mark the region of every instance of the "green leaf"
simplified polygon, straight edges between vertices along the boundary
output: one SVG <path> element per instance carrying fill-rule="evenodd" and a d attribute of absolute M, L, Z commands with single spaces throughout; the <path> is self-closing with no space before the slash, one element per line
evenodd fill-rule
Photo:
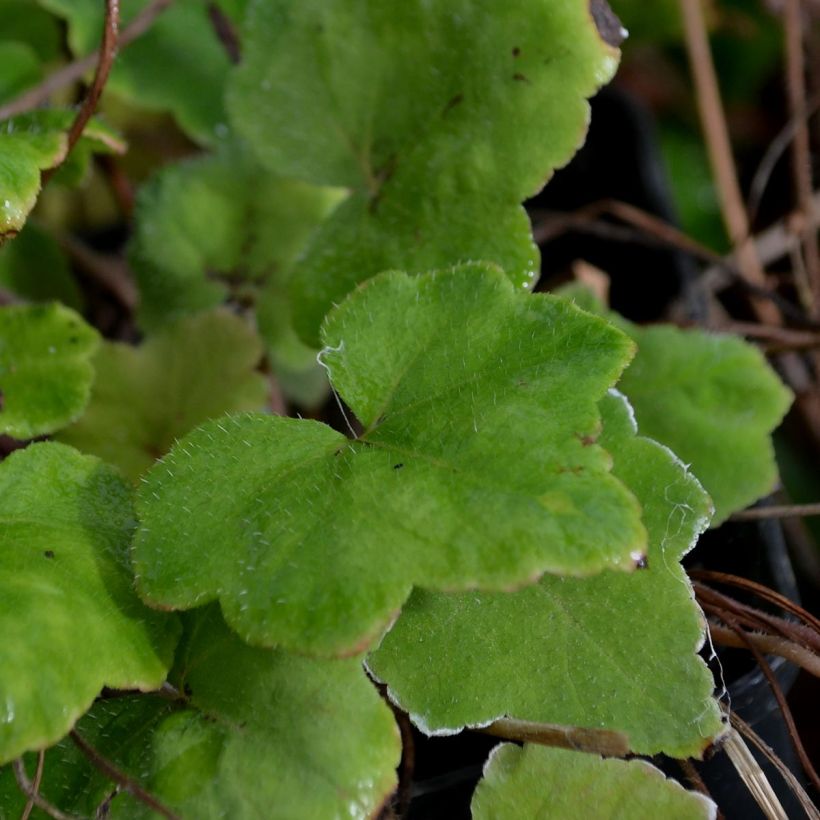
<path fill-rule="evenodd" d="M 777 427 L 791 404 L 792 396 L 758 349 L 734 336 L 665 326 L 639 327 L 612 313 L 606 315 L 638 344 L 638 353 L 618 384 L 632 404 L 641 432 L 670 447 L 692 470 L 712 497 L 715 508 L 713 527 L 723 522 L 729 515 L 773 491 L 779 478 L 770 433 Z M 583 307 L 602 314 L 606 311 L 584 289 L 574 288 L 563 293 L 583 302 Z"/>
<path fill-rule="evenodd" d="M 59 21 L 45 10 L 28 0 L 0 0 L 0 16 L 3 21 L 3 40 L 14 41 L 25 44 L 33 48 L 39 60 L 49 61 L 61 58 L 61 31 Z"/>
<path fill-rule="evenodd" d="M 73 277 L 68 259 L 57 241 L 37 225 L 28 222 L 21 232 L 14 240 L 0 247 L 0 287 L 25 300 L 34 302 L 57 301 L 77 310 L 81 309 L 83 302 L 82 295 Z"/>
<path fill-rule="evenodd" d="M 65 157 L 67 146 L 67 132 L 75 116 L 73 111 L 54 109 L 43 109 L 18 116 L 0 124 L 0 242 L 20 231 L 36 201 L 41 185 L 41 172 L 59 165 Z M 88 124 L 80 141 L 72 153 L 80 152 L 73 162 L 73 171 L 68 182 L 75 183 L 86 168 L 79 160 L 84 158 L 86 162 L 92 151 L 121 152 L 125 147 L 116 135 L 98 121 L 92 120 Z"/>
<path fill-rule="evenodd" d="M 285 377 L 285 388 L 295 387 L 299 398 L 311 400 L 317 393 L 316 388 L 299 389 L 299 375 L 317 370 L 316 352 L 300 342 L 292 329 L 287 284 L 292 264 L 313 229 L 338 202 L 342 192 L 282 178 L 258 166 L 240 144 L 229 143 L 214 154 L 169 166 L 158 173 L 139 193 L 136 216 L 137 231 L 129 254 L 141 287 L 140 324 L 154 329 L 177 317 L 218 305 L 229 297 L 236 301 L 256 303 L 259 327 L 268 348 L 276 375 Z"/>
<path fill-rule="evenodd" d="M 96 455 L 117 466 L 129 477 L 137 478 L 171 447 L 174 441 L 205 420 L 233 411 L 262 409 L 266 402 L 268 389 L 266 379 L 255 370 L 263 353 L 259 339 L 245 321 L 224 310 L 188 318 L 153 335 L 140 348 L 118 343 L 103 343 L 93 362 L 97 376 L 87 410 L 78 422 L 60 433 L 59 440 Z"/>
<path fill-rule="evenodd" d="M 545 571 L 583 575 L 608 567 L 633 568 L 646 540 L 635 499 L 609 472 L 609 455 L 592 443 L 600 424 L 596 404 L 631 356 L 629 341 L 610 326 L 557 298 L 517 291 L 500 270 L 477 264 L 417 277 L 387 272 L 361 288 L 327 318 L 322 359 L 333 383 L 366 430 L 354 441 L 316 422 L 251 415 L 207 423 L 185 438 L 149 473 L 138 497 L 143 527 L 137 536 L 134 555 L 143 596 L 156 605 L 186 608 L 219 598 L 228 621 L 248 642 L 318 653 L 355 653 L 380 636 L 415 584 L 431 588 L 509 587 L 533 580 Z"/>
<path fill-rule="evenodd" d="M 321 318 L 358 283 L 385 269 L 398 268 L 418 272 L 477 258 L 501 264 L 517 286 L 531 287 L 538 269 L 538 255 L 521 202 L 540 188 L 555 169 L 567 161 L 583 138 L 589 113 L 586 99 L 613 75 L 619 53 L 599 38 L 586 1 L 515 0 L 502 6 L 462 0 L 408 0 L 399 6 L 366 0 L 250 0 L 242 36 L 243 59 L 228 85 L 228 107 L 234 126 L 273 171 L 318 184 L 348 187 L 352 194 L 315 235 L 294 279 L 296 327 L 307 343 L 316 344 Z"/>
<path fill-rule="evenodd" d="M 585 753 L 528 745 L 521 748 L 508 743 L 494 748 L 472 800 L 472 817 L 476 820 L 533 820 L 540 818 L 555 820 L 574 820 L 580 816 L 592 820 L 714 820 L 717 808 L 710 799 L 696 792 L 687 791 L 656 768 L 643 760 L 604 759 Z"/>
<path fill-rule="evenodd" d="M 176 618 L 147 610 L 134 593 L 128 551 L 135 524 L 130 490 L 114 471 L 96 460 L 57 443 L 40 443 L 11 454 L 0 467 L 0 635 L 0 763 L 6 763 L 26 751 L 47 747 L 65 735 L 104 686 L 126 689 L 148 689 L 160 686 L 170 665 L 178 633 Z"/>
<path fill-rule="evenodd" d="M 78 733 L 105 756 L 113 760 L 167 806 L 187 818 L 285 819 L 324 818 L 365 818 L 375 816 L 395 785 L 395 768 L 399 761 L 400 745 L 392 714 L 365 676 L 358 660 L 319 661 L 281 652 L 249 648 L 225 627 L 215 607 L 188 618 L 188 627 L 172 682 L 187 698 L 175 704 L 155 697 L 127 698 L 100 703 L 77 726 Z M 64 808 L 89 817 L 111 788 L 68 743 L 46 755 L 44 793 Z M 155 815 L 123 792 L 112 799 L 110 817 L 131 820 Z M 0 786 L 0 817 L 4 800 Z"/>
<path fill-rule="evenodd" d="M 156 18 L 148 31 L 121 51 L 112 69 L 106 89 L 149 109 L 170 111 L 187 134 L 201 144 L 212 145 L 228 132 L 222 97 L 230 62 L 224 47 L 219 41 L 208 15 L 208 0 L 176 0 Z M 96 0 L 39 0 L 40 4 L 69 22 L 69 44 L 77 57 L 97 51 L 103 26 L 104 5 Z M 126 25 L 149 4 L 150 0 L 131 0 L 123 5 L 121 26 Z M 219 3 L 230 13 L 235 3 Z"/>
<path fill-rule="evenodd" d="M 73 311 L 58 304 L 37 306 L 8 306 L 0 309 L 0 432 L 22 440 L 53 432 L 78 418 L 87 404 L 93 377 L 93 369 L 89 361 L 99 343 L 98 334 Z"/>
<path fill-rule="evenodd" d="M 626 402 L 617 394 L 603 400 L 604 429 L 600 442 L 614 457 L 613 474 L 635 493 L 643 508 L 643 519 L 649 534 L 648 568 L 632 574 L 608 572 L 581 579 L 545 576 L 538 585 L 513 593 L 439 594 L 417 589 L 368 663 L 374 675 L 388 684 L 391 696 L 427 733 L 453 733 L 465 726 L 486 724 L 504 716 L 527 721 L 613 730 L 627 735 L 630 749 L 644 754 L 698 755 L 721 728 L 710 672 L 695 653 L 704 641 L 704 623 L 679 560 L 709 523 L 710 503 L 702 488 L 670 451 L 636 433 Z"/>

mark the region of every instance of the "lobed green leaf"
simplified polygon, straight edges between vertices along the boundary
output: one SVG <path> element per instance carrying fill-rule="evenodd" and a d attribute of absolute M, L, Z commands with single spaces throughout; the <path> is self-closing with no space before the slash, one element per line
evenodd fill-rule
<path fill-rule="evenodd" d="M 249 415 L 209 422 L 187 436 L 149 472 L 138 498 L 142 525 L 133 550 L 142 595 L 153 604 L 184 609 L 218 598 L 229 623 L 249 642 L 323 654 L 359 652 L 381 634 L 416 584 L 432 589 L 507 588 L 534 580 L 544 571 L 581 576 L 606 568 L 631 569 L 641 558 L 646 539 L 636 500 L 610 473 L 610 457 L 593 442 L 600 426 L 596 404 L 631 356 L 630 343 L 614 328 L 557 298 L 517 291 L 502 272 L 489 266 L 471 265 L 416 277 L 388 272 L 365 284 L 327 318 L 322 358 L 334 385 L 366 430 L 353 441 L 317 422 Z"/>
<path fill-rule="evenodd" d="M 593 820 L 714 820 L 718 811 L 713 801 L 697 792 L 687 791 L 652 765 L 642 760 L 605 759 L 585 753 L 528 745 L 521 748 L 508 743 L 494 748 L 472 800 L 472 817 L 476 820 L 572 820 L 580 816 Z"/>
<path fill-rule="evenodd" d="M 630 749 L 639 753 L 697 757 L 722 728 L 709 671 L 696 653 L 704 640 L 705 624 L 679 560 L 708 524 L 712 506 L 701 486 L 669 450 L 637 434 L 626 403 L 620 395 L 609 395 L 601 404 L 604 426 L 600 442 L 614 458 L 613 472 L 639 499 L 649 536 L 648 567 L 633 574 L 604 572 L 589 578 L 545 577 L 535 586 L 512 593 L 479 593 L 443 594 L 417 589 L 368 663 L 374 675 L 388 684 L 390 695 L 424 732 L 445 734 L 507 716 L 526 721 L 612 730 L 627 735 Z"/>
<path fill-rule="evenodd" d="M 250 0 L 242 33 L 243 59 L 229 82 L 227 102 L 233 124 L 271 170 L 318 184 L 348 187 L 351 195 L 316 233 L 294 273 L 295 327 L 308 344 L 317 344 L 321 320 L 357 283 L 391 267 L 416 272 L 477 259 L 499 263 L 518 287 L 533 285 L 539 258 L 521 202 L 541 188 L 555 168 L 565 164 L 584 137 L 588 116 L 587 100 L 614 72 L 619 54 L 597 32 L 586 0 L 516 0 L 503 4 L 465 0 L 408 0 L 398 6 L 370 0 Z"/>
<path fill-rule="evenodd" d="M 177 618 L 148 610 L 135 595 L 128 551 L 135 524 L 130 490 L 114 470 L 59 443 L 41 443 L 13 453 L 0 466 L 0 644 L 0 763 L 8 762 L 26 751 L 46 748 L 64 736 L 104 686 L 143 690 L 159 687 L 168 672 L 179 632 Z"/>

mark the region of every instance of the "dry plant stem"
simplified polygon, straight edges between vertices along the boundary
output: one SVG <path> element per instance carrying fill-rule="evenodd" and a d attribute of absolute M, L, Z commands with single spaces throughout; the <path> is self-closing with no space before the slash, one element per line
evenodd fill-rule
<path fill-rule="evenodd" d="M 739 511 L 730 516 L 731 520 L 740 521 L 751 521 L 764 520 L 773 518 L 802 517 L 816 516 L 820 515 L 820 502 L 816 503 L 774 506 L 753 508 Z"/>
<path fill-rule="evenodd" d="M 31 803 L 39 809 L 55 820 L 79 820 L 72 815 L 67 814 L 63 812 L 39 795 L 33 784 L 28 778 L 22 757 L 12 761 L 12 767 L 18 787 Z"/>
<path fill-rule="evenodd" d="M 73 729 L 69 735 L 73 742 L 94 767 L 107 777 L 120 786 L 122 790 L 127 792 L 157 813 L 170 820 L 182 820 L 178 816 L 165 806 L 159 800 L 144 789 L 135 781 L 102 756 Z"/>
<path fill-rule="evenodd" d="M 120 10 L 119 0 L 106 0 L 105 4 L 106 8 L 104 20 L 103 33 L 94 77 L 90 88 L 69 130 L 67 140 L 67 148 L 60 164 L 66 160 L 81 137 L 86 126 L 95 111 L 111 70 L 114 60 L 118 43 Z M 53 175 L 60 166 L 58 165 L 43 171 L 41 183 L 45 184 Z"/>
<path fill-rule="evenodd" d="M 787 71 L 787 87 L 790 112 L 796 126 L 792 148 L 793 173 L 798 205 L 803 217 L 799 230 L 805 266 L 805 277 L 803 291 L 810 293 L 810 303 L 806 306 L 812 316 L 818 316 L 820 309 L 820 255 L 818 251 L 816 232 L 812 225 L 813 217 L 812 178 L 808 123 L 802 113 L 806 108 L 805 73 L 802 28 L 802 0 L 785 0 L 785 28 Z"/>
<path fill-rule="evenodd" d="M 782 690 L 767 661 L 752 641 L 748 641 L 746 633 L 736 623 L 728 622 L 729 627 L 746 646 L 753 655 L 758 665 L 766 678 L 779 707 L 795 750 L 805 773 L 816 788 L 820 789 L 820 780 L 806 752 L 799 735 L 790 709 Z"/>
<path fill-rule="evenodd" d="M 32 786 L 32 794 L 29 798 L 22 814 L 20 820 L 28 820 L 35 806 L 33 795 L 39 794 L 40 787 L 44 768 L 45 754 L 44 750 L 40 750 L 38 753 L 37 765 L 34 780 Z"/>
<path fill-rule="evenodd" d="M 495 721 L 489 725 L 478 729 L 478 731 L 508 740 L 536 743 L 548 746 L 592 753 L 612 757 L 623 757 L 630 752 L 627 736 L 617 731 L 582 728 L 560 725 L 539 723 L 505 718 Z"/>
<path fill-rule="evenodd" d="M 237 34 L 231 21 L 216 2 L 209 2 L 207 10 L 212 26 L 228 57 L 232 64 L 236 65 L 240 62 L 241 56 L 241 52 L 240 43 Z"/>
<path fill-rule="evenodd" d="M 766 586 L 742 577 L 722 572 L 706 570 L 690 570 L 688 574 L 692 579 L 712 581 L 740 588 L 751 592 L 773 604 L 793 614 L 820 633 L 820 619 L 804 608 L 796 604 L 785 596 Z"/>
<path fill-rule="evenodd" d="M 53 93 L 79 80 L 96 67 L 99 59 L 99 52 L 95 53 L 74 61 L 45 79 L 41 84 L 30 89 L 0 108 L 0 121 L 34 109 L 47 101 Z M 143 35 L 152 25 L 157 17 L 172 4 L 173 0 L 155 0 L 141 12 L 122 30 L 118 44 L 120 50 Z"/>
<path fill-rule="evenodd" d="M 716 180 L 724 222 L 743 276 L 752 284 L 765 288 L 765 275 L 749 230 L 749 226 L 744 204 L 737 178 L 729 137 L 707 35 L 700 0 L 679 0 L 683 18 L 689 60 L 695 83 L 697 101 L 712 168 Z M 774 304 L 754 297 L 751 304 L 758 318 L 769 324 L 779 324 L 779 314 Z"/>
<path fill-rule="evenodd" d="M 774 635 L 745 632 L 745 639 L 762 652 L 781 657 L 797 665 L 816 677 L 820 678 L 820 657 L 814 653 L 795 643 Z M 747 648 L 747 644 L 730 629 L 711 621 L 709 627 L 712 638 L 718 644 L 735 648 Z"/>
<path fill-rule="evenodd" d="M 755 746 L 778 771 L 797 798 L 807 816 L 811 820 L 820 820 L 820 814 L 802 786 L 793 774 L 774 752 L 747 723 L 734 712 L 730 712 L 729 717 L 732 727 Z"/>
<path fill-rule="evenodd" d="M 762 769 L 751 753 L 738 732 L 731 727 L 724 737 L 723 748 L 747 788 L 768 820 L 789 820 L 782 806 Z"/>

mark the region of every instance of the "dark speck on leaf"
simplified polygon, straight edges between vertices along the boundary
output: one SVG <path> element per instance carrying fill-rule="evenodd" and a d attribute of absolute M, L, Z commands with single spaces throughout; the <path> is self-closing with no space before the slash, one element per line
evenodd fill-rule
<path fill-rule="evenodd" d="M 77 344 L 79 341 L 79 337 L 75 336 L 71 336 L 68 341 L 72 344 Z"/>
<path fill-rule="evenodd" d="M 45 557 L 49 559 L 53 559 L 55 555 L 54 551 L 53 551 L 49 549 L 44 551 L 44 557 Z"/>
<path fill-rule="evenodd" d="M 460 93 L 450 99 L 445 106 L 443 110 L 442 115 L 446 115 L 454 108 L 464 101 L 464 95 Z"/>
<path fill-rule="evenodd" d="M 648 559 L 646 555 L 641 555 L 635 562 L 635 569 L 647 569 L 649 564 L 648 563 Z"/>
<path fill-rule="evenodd" d="M 183 687 L 183 691 L 186 696 L 190 697 L 192 694 L 192 690 L 189 684 L 186 682 Z"/>
<path fill-rule="evenodd" d="M 521 49 L 517 46 L 512 49 L 512 56 L 515 58 L 519 57 L 521 53 Z"/>
<path fill-rule="evenodd" d="M 404 464 L 402 463 L 398 463 L 393 465 L 393 469 L 396 470 L 403 468 Z"/>
<path fill-rule="evenodd" d="M 528 78 L 524 75 L 518 72 L 513 75 L 513 80 L 520 82 L 530 83 L 528 82 L 530 82 Z"/>

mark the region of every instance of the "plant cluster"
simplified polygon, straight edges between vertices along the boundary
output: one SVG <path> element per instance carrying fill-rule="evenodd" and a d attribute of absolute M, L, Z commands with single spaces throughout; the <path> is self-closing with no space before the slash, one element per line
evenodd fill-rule
<path fill-rule="evenodd" d="M 777 475 L 769 437 L 791 398 L 758 351 L 731 336 L 630 324 L 577 284 L 554 294 L 535 293 L 540 257 L 523 204 L 576 150 L 588 125 L 588 98 L 611 78 L 619 61 L 596 4 L 580 0 L 404 0 L 176 0 L 115 60 L 105 92 L 123 109 L 164 111 L 201 152 L 153 170 L 138 192 L 128 257 L 138 285 L 140 344 L 108 340 L 82 318 L 83 302 L 47 212 L 32 215 L 45 171 L 49 186 L 76 186 L 95 152 L 123 152 L 124 140 L 100 118 L 89 121 L 75 146 L 69 136 L 75 112 L 56 108 L 19 114 L 0 124 L 0 282 L 11 303 L 0 308 L 0 431 L 24 443 L 0 467 L 0 816 L 223 817 L 368 817 L 379 813 L 396 789 L 401 743 L 391 703 L 426 734 L 502 725 L 513 739 L 552 729 L 572 748 L 626 755 L 699 757 L 724 729 L 712 675 L 700 656 L 706 625 L 680 561 L 703 531 L 771 490 Z M 713 804 L 667 780 L 648 764 L 529 744 L 495 749 L 472 803 L 475 818 L 534 817 L 546 800 L 554 817 L 578 816 L 580 794 L 603 815 L 627 799 L 639 817 L 708 817 Z M 0 0 L 2 19 L 14 21 L 0 45 L 17 73 L 1 88 L 0 106 L 46 71 L 53 28 L 63 20 L 75 55 L 92 54 L 112 11 L 92 0 Z M 345 427 L 270 412 L 273 381 L 291 407 L 314 407 L 333 390 Z M 143 0 L 123 5 L 122 31 L 158 7 Z"/>

